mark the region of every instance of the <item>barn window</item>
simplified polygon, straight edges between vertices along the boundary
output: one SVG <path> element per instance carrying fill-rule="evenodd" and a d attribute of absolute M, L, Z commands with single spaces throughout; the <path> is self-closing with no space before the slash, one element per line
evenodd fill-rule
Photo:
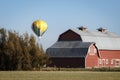
<path fill-rule="evenodd" d="M 102 60 L 100 58 L 99 60 L 99 64 L 102 64 Z"/>
<path fill-rule="evenodd" d="M 90 46 L 89 50 L 88 48 L 88 53 L 91 55 L 95 55 L 96 51 L 97 53 L 96 48 L 93 47 L 95 46 Z"/>
<path fill-rule="evenodd" d="M 111 64 L 113 64 L 113 59 L 111 59 Z"/>
<path fill-rule="evenodd" d="M 108 64 L 108 59 L 106 59 L 106 64 Z"/>
<path fill-rule="evenodd" d="M 115 59 L 115 66 L 118 67 L 120 66 L 120 59 Z"/>

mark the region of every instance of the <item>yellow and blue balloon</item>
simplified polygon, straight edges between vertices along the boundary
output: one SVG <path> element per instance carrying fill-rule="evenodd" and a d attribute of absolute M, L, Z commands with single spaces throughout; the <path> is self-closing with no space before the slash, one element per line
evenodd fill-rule
<path fill-rule="evenodd" d="M 33 22 L 32 25 L 32 29 L 35 34 L 39 37 L 40 37 L 44 34 L 47 29 L 47 23 L 45 21 L 41 20 L 37 20 Z"/>

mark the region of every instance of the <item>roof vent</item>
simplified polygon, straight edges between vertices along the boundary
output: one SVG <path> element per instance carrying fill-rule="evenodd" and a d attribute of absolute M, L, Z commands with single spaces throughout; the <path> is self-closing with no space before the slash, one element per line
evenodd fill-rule
<path fill-rule="evenodd" d="M 105 32 L 107 30 L 101 27 L 97 29 L 99 32 Z"/>
<path fill-rule="evenodd" d="M 78 29 L 85 32 L 87 29 L 87 28 L 83 26 L 79 26 L 81 27 L 78 27 Z"/>

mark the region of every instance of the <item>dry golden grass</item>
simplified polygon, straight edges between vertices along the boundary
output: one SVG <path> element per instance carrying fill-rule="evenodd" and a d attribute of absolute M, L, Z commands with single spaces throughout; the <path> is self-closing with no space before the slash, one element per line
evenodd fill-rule
<path fill-rule="evenodd" d="M 120 80 L 120 72 L 97 72 L 81 71 L 0 71 L 0 80 Z"/>

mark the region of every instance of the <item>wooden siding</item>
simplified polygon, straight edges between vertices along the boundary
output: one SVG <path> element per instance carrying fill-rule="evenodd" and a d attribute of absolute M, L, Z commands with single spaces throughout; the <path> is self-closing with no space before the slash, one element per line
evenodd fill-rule
<path fill-rule="evenodd" d="M 101 56 L 101 57 L 99 61 L 99 66 L 102 67 L 120 67 L 120 50 L 101 50 L 99 51 Z"/>
<path fill-rule="evenodd" d="M 79 35 L 76 33 L 70 30 L 67 31 L 60 35 L 58 41 L 82 41 L 80 35 Z"/>
<path fill-rule="evenodd" d="M 99 61 L 98 53 L 96 52 L 98 52 L 95 46 L 92 44 L 89 48 L 88 53 L 86 57 L 85 69 L 86 68 L 98 67 L 98 59 Z"/>

